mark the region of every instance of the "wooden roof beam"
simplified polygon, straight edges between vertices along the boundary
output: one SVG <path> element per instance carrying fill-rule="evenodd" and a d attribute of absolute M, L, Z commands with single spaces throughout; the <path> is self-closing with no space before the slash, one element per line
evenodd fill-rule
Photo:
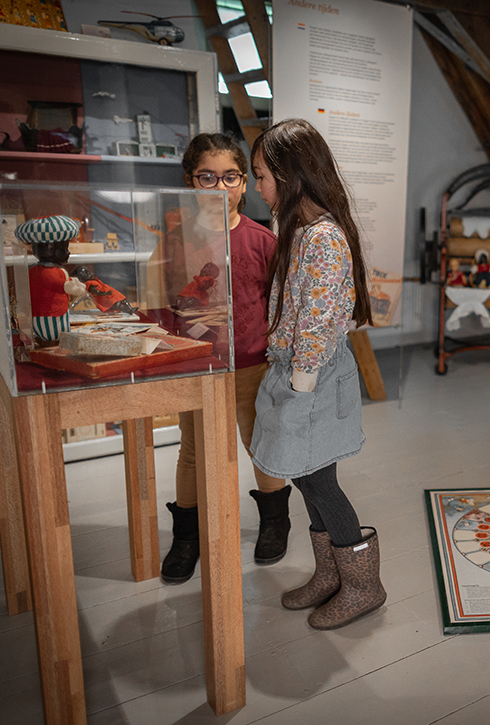
<path fill-rule="evenodd" d="M 448 10 L 454 13 L 458 13 L 490 18 L 490 6 L 488 0 L 394 0 L 376 0 L 382 2 L 410 7 L 421 12 L 428 12 L 440 10 Z"/>
<path fill-rule="evenodd" d="M 414 12 L 414 19 L 415 23 L 436 39 L 465 63 L 469 67 L 483 78 L 490 83 L 490 63 L 488 59 L 450 11 L 439 11 L 434 13 L 434 17 L 442 21 L 448 32 L 446 32 L 436 25 L 424 14 L 418 12 Z"/>
<path fill-rule="evenodd" d="M 242 121 L 257 119 L 257 114 L 243 84 L 237 80 L 227 84 L 235 113 L 247 143 L 251 149 L 255 140 L 263 130 L 259 127 L 242 125 Z M 232 51 L 227 38 L 212 34 L 209 39 L 213 48 L 217 55 L 220 69 L 224 77 L 239 73 Z M 211 0 L 195 0 L 196 5 L 200 16 L 206 29 L 210 29 L 221 24 L 215 1 Z"/>
<path fill-rule="evenodd" d="M 451 11 L 440 11 L 437 16 L 444 24 L 453 37 L 464 49 L 468 54 L 478 69 L 479 74 L 490 83 L 490 61 L 474 40 L 457 19 Z"/>
<path fill-rule="evenodd" d="M 250 32 L 250 26 L 247 20 L 246 21 L 242 15 L 240 17 L 226 23 L 217 25 L 206 29 L 205 33 L 208 38 L 214 35 L 227 38 L 228 39 Z"/>
<path fill-rule="evenodd" d="M 271 84 L 270 63 L 270 46 L 271 48 L 270 37 L 271 33 L 270 24 L 263 0 L 242 0 L 242 2 L 259 55 L 262 65 L 265 79 Z"/>
<path fill-rule="evenodd" d="M 487 155 L 490 160 L 490 84 L 479 75 L 474 72 L 459 58 L 433 36 L 421 28 L 422 33 L 432 53 L 461 107 L 464 111 Z"/>

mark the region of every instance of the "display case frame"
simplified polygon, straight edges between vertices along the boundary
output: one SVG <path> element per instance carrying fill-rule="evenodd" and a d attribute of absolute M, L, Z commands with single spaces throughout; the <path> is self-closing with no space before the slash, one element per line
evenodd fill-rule
<path fill-rule="evenodd" d="M 32 295 L 24 288 L 31 272 L 49 270 L 19 242 L 8 256 L 0 249 L 0 285 L 6 314 L 1 318 L 0 335 L 7 341 L 0 353 L 0 372 L 13 396 L 143 382 L 147 380 L 222 372 L 234 369 L 228 206 L 226 191 L 171 188 L 126 188 L 92 184 L 74 184 L 0 183 L 0 212 L 12 205 L 23 208 L 27 219 L 63 214 L 71 218 L 83 217 L 94 239 L 81 247 L 98 249 L 115 222 L 121 239 L 121 250 L 96 253 L 72 253 L 65 264 L 57 266 L 71 276 L 82 268 L 91 273 L 95 280 L 85 283 L 90 310 L 77 310 L 77 303 L 70 298 L 69 318 L 72 330 L 65 342 L 74 343 L 74 337 L 85 344 L 79 354 L 68 345 L 61 346 L 72 353 L 65 354 L 39 339 L 34 343 Z M 116 326 L 124 327 L 131 340 L 140 340 L 139 335 L 167 334 L 156 349 L 119 357 L 106 357 L 122 353 L 99 350 L 90 358 L 86 349 L 87 337 L 79 334 L 92 330 L 95 336 L 117 334 Z M 129 313 L 111 312 L 107 305 L 101 306 L 99 300 L 112 299 L 110 292 L 125 296 L 134 277 L 135 307 L 128 306 Z M 188 288 L 197 286 L 203 280 L 206 288 L 189 296 Z M 200 277 L 201 272 L 209 263 L 215 277 Z M 200 223 L 211 213 L 215 230 Z M 105 296 L 98 297 L 101 278 Z M 13 293 L 16 315 L 10 303 L 9 298 Z M 143 325 L 153 326 L 150 331 L 141 330 Z M 178 307 L 184 298 L 186 310 Z M 131 344 L 117 335 L 121 344 Z M 15 280 L 20 280 L 22 287 L 17 288 Z M 174 227 L 176 216 L 182 220 Z"/>

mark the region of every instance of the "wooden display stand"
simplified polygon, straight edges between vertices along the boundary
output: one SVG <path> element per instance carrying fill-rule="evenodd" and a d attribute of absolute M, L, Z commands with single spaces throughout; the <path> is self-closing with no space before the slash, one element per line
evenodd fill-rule
<path fill-rule="evenodd" d="M 369 397 L 373 400 L 386 400 L 386 394 L 383 381 L 375 355 L 370 342 L 368 334 L 366 330 L 355 330 L 348 333 L 349 337 L 359 369 L 363 377 Z"/>
<path fill-rule="evenodd" d="M 157 576 L 160 568 L 151 416 L 193 410 L 195 419 L 206 680 L 208 701 L 217 716 L 245 705 L 245 686 L 235 397 L 233 372 L 65 392 L 13 397 L 0 379 L 0 421 L 3 426 L 0 453 L 0 513 L 0 530 L 7 599 L 10 614 L 30 609 L 30 589 L 27 578 L 27 560 L 29 564 L 44 709 L 46 725 L 86 725 L 86 714 L 67 495 L 62 446 L 61 429 L 89 425 L 97 421 L 124 420 L 125 459 L 132 570 L 137 581 Z M 27 543 L 27 557 L 22 531 L 21 496 Z"/>

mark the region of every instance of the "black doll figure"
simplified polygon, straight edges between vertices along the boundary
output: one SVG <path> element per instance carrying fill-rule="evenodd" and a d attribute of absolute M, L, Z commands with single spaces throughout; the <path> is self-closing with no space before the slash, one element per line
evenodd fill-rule
<path fill-rule="evenodd" d="M 470 276 L 473 287 L 487 288 L 490 287 L 490 273 L 489 254 L 486 249 L 480 249 L 476 251 L 474 259 L 474 264 L 471 269 L 471 276 Z"/>
<path fill-rule="evenodd" d="M 78 224 L 68 217 L 59 215 L 28 220 L 16 228 L 15 235 L 20 241 L 31 244 L 33 255 L 38 259 L 38 263 L 29 269 L 29 279 L 31 302 L 32 322 L 35 335 L 42 342 L 57 342 L 61 332 L 70 330 L 68 311 L 70 295 L 80 296 L 86 293 L 85 286 L 77 279 L 72 279 L 61 265 L 67 263 L 69 256 L 69 242 L 77 236 L 79 231 Z"/>
<path fill-rule="evenodd" d="M 174 307 L 179 310 L 182 311 L 198 307 L 205 307 L 209 306 L 209 295 L 208 291 L 214 284 L 216 279 L 219 275 L 219 269 L 217 265 L 212 262 L 208 262 L 202 268 L 199 275 L 194 276 L 193 280 L 180 291 L 176 299 Z"/>
<path fill-rule="evenodd" d="M 92 298 L 98 309 L 105 313 L 109 313 L 120 312 L 128 314 L 132 314 L 138 309 L 132 307 L 125 296 L 116 289 L 98 279 L 86 266 L 79 266 L 73 270 L 72 275 L 80 280 L 85 286 L 86 290 Z"/>

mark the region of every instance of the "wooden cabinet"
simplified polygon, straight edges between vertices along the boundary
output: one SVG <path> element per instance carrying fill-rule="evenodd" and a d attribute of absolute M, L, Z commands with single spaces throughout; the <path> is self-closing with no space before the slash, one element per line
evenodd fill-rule
<path fill-rule="evenodd" d="M 0 131 L 11 136 L 0 135 L 0 173 L 14 176 L 18 180 L 83 181 L 137 185 L 182 186 L 181 156 L 190 138 L 200 131 L 217 131 L 219 124 L 217 94 L 217 70 L 215 54 L 211 53 L 153 46 L 124 41 L 0 24 Z M 76 108 L 76 125 L 83 128 L 83 146 L 72 153 L 45 152 L 45 144 L 40 144 L 37 151 L 28 150 L 21 137 L 18 122 L 25 123 L 34 101 L 49 104 L 73 104 Z M 123 153 L 147 153 L 146 149 L 140 149 L 137 116 L 150 114 L 153 143 L 160 144 L 159 153 L 166 153 L 165 157 L 132 156 Z M 53 131 L 58 118 L 54 112 L 48 117 L 45 108 L 43 118 L 50 127 L 41 131 Z"/>

